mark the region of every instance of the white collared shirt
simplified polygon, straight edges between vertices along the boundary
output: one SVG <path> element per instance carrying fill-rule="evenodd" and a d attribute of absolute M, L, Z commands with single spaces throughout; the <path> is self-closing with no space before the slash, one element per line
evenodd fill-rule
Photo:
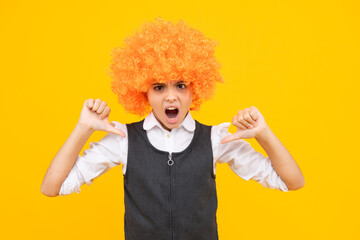
<path fill-rule="evenodd" d="M 242 139 L 222 144 L 221 141 L 224 137 L 230 135 L 228 129 L 231 123 L 223 123 L 212 127 L 211 132 L 211 139 L 213 155 L 213 163 L 214 175 L 216 170 L 216 163 L 228 163 L 229 167 L 239 176 L 245 180 L 253 180 L 263 185 L 264 187 L 276 189 L 283 191 L 289 191 L 286 185 L 274 169 L 269 158 L 254 150 L 250 144 Z M 75 192 L 80 193 L 80 186 L 86 183 L 90 185 L 96 178 L 105 173 L 113 167 L 122 165 L 123 175 L 126 171 L 128 145 L 127 130 L 126 125 L 112 120 L 116 128 L 121 129 L 126 134 L 125 138 L 115 134 L 109 133 L 102 138 L 99 142 L 90 142 L 90 148 L 83 151 L 82 157 L 79 155 L 73 167 L 61 187 L 59 194 L 60 196 L 69 194 Z M 144 120 L 143 127 L 147 134 L 150 143 L 156 148 L 163 151 L 172 152 L 181 152 L 189 145 L 194 135 L 195 127 L 195 122 L 189 112 L 178 128 L 174 129 L 170 132 L 164 129 L 155 117 L 152 111 Z"/>

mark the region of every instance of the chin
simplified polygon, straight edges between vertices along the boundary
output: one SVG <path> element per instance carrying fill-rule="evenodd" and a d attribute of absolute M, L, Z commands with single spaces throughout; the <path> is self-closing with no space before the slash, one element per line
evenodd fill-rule
<path fill-rule="evenodd" d="M 180 124 L 182 122 L 177 122 L 172 124 L 167 122 L 167 121 L 166 117 L 164 122 L 161 122 L 162 125 L 165 129 L 170 130 L 177 128 Z"/>

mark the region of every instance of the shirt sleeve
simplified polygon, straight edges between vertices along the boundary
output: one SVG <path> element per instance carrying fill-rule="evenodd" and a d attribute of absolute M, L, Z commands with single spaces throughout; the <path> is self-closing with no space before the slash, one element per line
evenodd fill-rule
<path fill-rule="evenodd" d="M 269 158 L 256 151 L 249 143 L 242 139 L 222 144 L 221 145 L 221 140 L 225 137 L 231 134 L 227 131 L 231 123 L 224 123 L 212 127 L 211 138 L 214 157 L 214 167 L 216 163 L 228 163 L 229 167 L 239 176 L 245 180 L 253 180 L 261 184 L 265 187 L 275 189 L 286 192 L 289 191 L 286 185 L 274 169 Z"/>
<path fill-rule="evenodd" d="M 73 167 L 62 184 L 59 192 L 59 196 L 62 196 L 70 194 L 74 192 L 79 193 L 80 191 L 80 186 L 85 183 L 89 185 L 93 183 L 94 179 L 110 170 L 111 168 L 122 164 L 123 168 L 123 172 L 125 175 L 127 160 L 128 142 L 126 125 L 115 121 L 111 121 L 115 124 L 115 128 L 121 129 L 126 134 L 125 138 L 112 133 L 107 133 L 99 142 L 91 142 L 89 145 L 89 149 L 84 150 L 82 156 L 79 155 Z"/>

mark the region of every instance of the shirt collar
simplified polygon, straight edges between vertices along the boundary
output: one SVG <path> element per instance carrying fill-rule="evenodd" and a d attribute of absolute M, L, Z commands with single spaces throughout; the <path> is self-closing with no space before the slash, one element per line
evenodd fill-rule
<path fill-rule="evenodd" d="M 149 130 L 156 126 L 160 128 L 160 129 L 164 129 L 163 128 L 159 122 L 155 117 L 153 113 L 153 111 L 151 111 L 151 113 L 145 117 L 147 118 L 144 119 L 143 128 L 145 131 Z M 195 122 L 190 113 L 190 110 L 182 122 L 178 127 L 178 128 L 183 127 L 187 130 L 191 132 L 193 132 L 195 129 Z"/>

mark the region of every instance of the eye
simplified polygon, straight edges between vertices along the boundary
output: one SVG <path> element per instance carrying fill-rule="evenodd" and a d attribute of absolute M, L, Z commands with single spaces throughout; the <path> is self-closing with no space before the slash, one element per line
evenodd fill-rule
<path fill-rule="evenodd" d="M 182 83 L 183 84 L 178 84 L 177 87 L 181 89 L 185 89 L 187 86 L 186 85 Z"/>
<path fill-rule="evenodd" d="M 160 85 L 156 85 L 158 86 L 154 86 L 154 90 L 157 91 L 161 91 L 164 87 Z"/>

